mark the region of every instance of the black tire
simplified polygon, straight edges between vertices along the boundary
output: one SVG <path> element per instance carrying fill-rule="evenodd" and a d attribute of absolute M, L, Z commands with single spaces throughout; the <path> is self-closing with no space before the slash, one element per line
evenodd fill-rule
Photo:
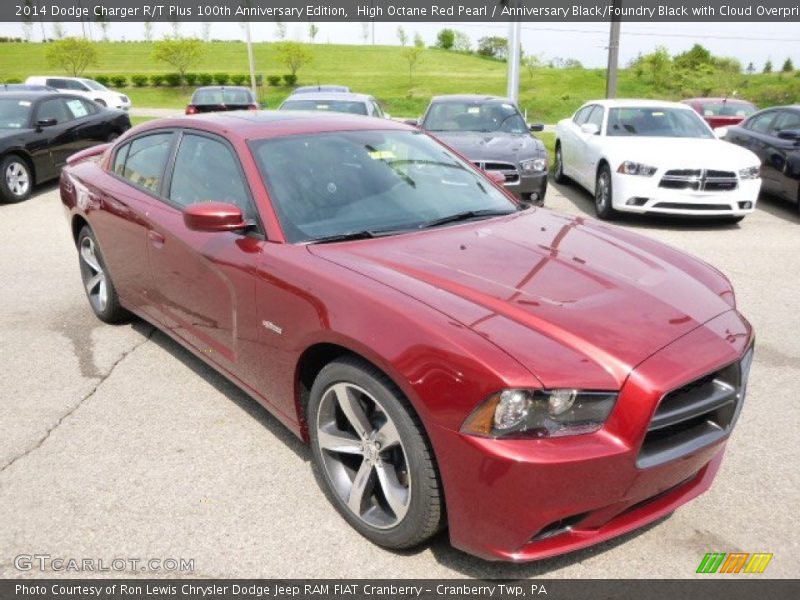
<path fill-rule="evenodd" d="M 595 189 L 595 209 L 598 218 L 604 220 L 612 219 L 616 213 L 613 207 L 613 190 L 611 173 L 608 165 L 604 163 L 600 167 L 597 172 Z"/>
<path fill-rule="evenodd" d="M 313 460 L 313 469 L 317 481 L 328 499 L 347 522 L 362 535 L 377 545 L 394 549 L 410 548 L 424 542 L 440 529 L 443 519 L 443 506 L 440 480 L 434 457 L 421 423 L 401 391 L 385 375 L 369 364 L 355 357 L 345 357 L 330 363 L 321 370 L 311 389 L 308 410 L 308 422 Z M 402 463 L 406 473 L 406 513 L 395 523 L 380 527 L 368 523 L 365 516 L 384 498 L 384 509 L 389 505 L 382 493 L 383 487 L 378 478 L 376 467 L 367 466 L 368 474 L 365 479 L 373 483 L 364 486 L 372 491 L 363 494 L 367 507 L 363 516 L 351 510 L 343 498 L 342 485 L 355 487 L 356 474 L 369 462 L 366 454 L 339 454 L 322 449 L 320 443 L 320 431 L 325 429 L 327 411 L 331 405 L 337 410 L 341 410 L 337 392 L 333 392 L 333 386 L 343 384 L 365 391 L 367 396 L 355 397 L 376 432 L 382 416 L 394 424 L 401 444 L 393 446 L 403 457 Z M 332 475 L 331 464 L 341 466 L 345 461 L 338 462 L 344 455 L 350 462 L 350 472 L 339 468 L 338 475 Z M 384 467 L 393 459 L 381 453 Z M 370 401 L 375 401 L 372 413 L 368 405 Z M 351 436 L 359 442 L 354 428 Z M 342 427 L 347 428 L 349 422 L 345 420 Z M 402 482 L 402 478 L 397 478 L 393 482 Z M 342 480 L 343 472 L 348 479 Z"/>
<path fill-rule="evenodd" d="M 723 217 L 721 220 L 722 223 L 731 225 L 736 224 L 742 221 L 745 217 L 746 216 L 735 216 L 733 217 Z"/>
<path fill-rule="evenodd" d="M 79 233 L 77 243 L 81 277 L 86 295 L 92 310 L 99 319 L 107 323 L 116 323 L 130 319 L 131 314 L 121 306 L 111 275 L 96 239 L 90 227 L 84 226 Z"/>
<path fill-rule="evenodd" d="M 557 142 L 555 148 L 555 158 L 553 168 L 553 177 L 555 182 L 561 184 L 565 184 L 569 182 L 569 178 L 563 173 L 563 157 L 560 143 Z"/>
<path fill-rule="evenodd" d="M 0 200 L 7 203 L 14 203 L 21 202 L 29 198 L 32 192 L 34 183 L 33 174 L 27 162 L 19 156 L 13 154 L 6 157 L 0 161 Z"/>

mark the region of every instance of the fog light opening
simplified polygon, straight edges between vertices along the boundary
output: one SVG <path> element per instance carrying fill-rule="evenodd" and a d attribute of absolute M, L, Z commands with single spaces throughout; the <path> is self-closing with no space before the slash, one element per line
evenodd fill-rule
<path fill-rule="evenodd" d="M 643 206 L 648 202 L 648 198 L 642 197 L 631 197 L 626 201 L 626 205 L 633 206 Z"/>
<path fill-rule="evenodd" d="M 738 203 L 740 209 L 743 210 L 748 210 L 753 208 L 753 202 L 749 201 L 744 201 Z"/>

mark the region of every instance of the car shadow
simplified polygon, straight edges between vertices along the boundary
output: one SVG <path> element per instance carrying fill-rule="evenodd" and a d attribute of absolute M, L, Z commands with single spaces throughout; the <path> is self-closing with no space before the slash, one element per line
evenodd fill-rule
<path fill-rule="evenodd" d="M 781 219 L 796 223 L 800 223 L 800 208 L 797 204 L 781 198 L 767 194 L 761 194 L 756 208 L 763 210 L 771 215 Z"/>
<path fill-rule="evenodd" d="M 26 200 L 19 202 L 12 202 L 10 203 L 0 200 L 0 210 L 21 206 L 29 202 L 36 201 L 38 197 L 58 189 L 59 185 L 59 179 L 54 179 L 35 186 L 32 191 L 31 196 Z"/>
<path fill-rule="evenodd" d="M 151 341 L 166 351 L 232 402 L 261 425 L 266 431 L 274 436 L 304 462 L 309 462 L 311 457 L 310 449 L 264 407 L 247 393 L 209 366 L 167 335 L 144 321 L 134 321 L 131 328 L 145 336 L 149 336 Z"/>
<path fill-rule="evenodd" d="M 712 218 L 662 215 L 643 215 L 628 213 L 618 213 L 609 223 L 641 229 L 660 229 L 709 231 L 732 230 L 740 229 L 740 224 Z M 572 181 L 566 184 L 557 184 L 551 181 L 550 185 L 556 190 L 581 213 L 586 216 L 596 219 L 594 200 L 593 196 L 578 184 Z"/>

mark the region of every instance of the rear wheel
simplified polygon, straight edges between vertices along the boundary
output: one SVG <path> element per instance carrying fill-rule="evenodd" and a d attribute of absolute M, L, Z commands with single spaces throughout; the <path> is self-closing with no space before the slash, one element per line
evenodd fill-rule
<path fill-rule="evenodd" d="M 613 218 L 615 211 L 613 207 L 613 193 L 611 173 L 607 164 L 603 164 L 598 170 L 595 188 L 595 207 L 598 218 L 605 220 Z"/>
<path fill-rule="evenodd" d="M 563 157 L 561 148 L 560 144 L 557 144 L 555 150 L 555 157 L 553 175 L 554 173 L 554 180 L 556 183 L 563 184 L 569 182 L 568 178 L 564 175 L 563 168 Z"/>
<path fill-rule="evenodd" d="M 315 476 L 327 497 L 343 517 L 362 535 L 378 545 L 397 549 L 411 547 L 424 541 L 439 530 L 443 508 L 439 480 L 432 452 L 420 423 L 400 391 L 388 378 L 372 366 L 354 358 L 345 358 L 333 362 L 323 368 L 313 384 L 309 403 L 308 418 Z"/>
<path fill-rule="evenodd" d="M 80 270 L 85 291 L 93 312 L 102 321 L 112 323 L 122 321 L 130 317 L 129 313 L 121 306 L 109 271 L 93 233 L 90 227 L 86 226 L 81 229 L 78 238 L 78 243 Z"/>
<path fill-rule="evenodd" d="M 15 155 L 11 155 L 2 160 L 0 164 L 0 173 L 2 173 L 2 178 L 0 181 L 0 198 L 4 201 L 10 203 L 20 202 L 27 199 L 31 195 L 33 184 L 33 179 L 31 171 L 25 160 Z"/>

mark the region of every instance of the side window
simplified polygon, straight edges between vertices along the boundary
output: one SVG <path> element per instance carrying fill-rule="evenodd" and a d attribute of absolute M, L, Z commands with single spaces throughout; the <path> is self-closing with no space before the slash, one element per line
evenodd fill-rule
<path fill-rule="evenodd" d="M 67 107 L 73 119 L 78 119 L 86 116 L 90 114 L 87 105 L 88 104 L 77 98 L 69 98 L 64 100 Z"/>
<path fill-rule="evenodd" d="M 579 126 L 587 122 L 590 113 L 594 107 L 594 105 L 589 105 L 579 110 L 575 115 L 573 119 L 574 123 Z"/>
<path fill-rule="evenodd" d="M 800 112 L 798 112 L 787 110 L 780 111 L 777 117 L 771 127 L 771 130 L 775 133 L 786 130 L 793 130 L 800 129 Z"/>
<path fill-rule="evenodd" d="M 371 100 L 371 103 L 373 108 L 372 112 L 373 116 L 382 118 L 384 115 L 382 110 L 379 105 L 375 100 Z"/>
<path fill-rule="evenodd" d="M 598 127 L 598 131 L 602 131 L 602 124 L 604 116 L 604 111 L 603 107 L 599 105 L 595 105 L 593 109 L 587 118 L 586 123 L 594 124 Z"/>
<path fill-rule="evenodd" d="M 91 101 L 84 98 L 81 98 L 80 100 L 86 110 L 87 114 L 92 115 L 98 113 L 99 109 L 98 105 Z"/>
<path fill-rule="evenodd" d="M 123 176 L 124 172 L 125 161 L 130 147 L 130 143 L 123 146 L 116 151 L 113 167 L 113 172 L 118 175 Z"/>
<path fill-rule="evenodd" d="M 57 89 L 67 89 L 67 84 L 64 79 L 56 78 L 50 78 L 46 80 L 46 85 L 53 87 Z"/>
<path fill-rule="evenodd" d="M 63 98 L 53 98 L 44 101 L 40 104 L 37 113 L 37 120 L 54 119 L 60 124 L 73 120 L 72 114 L 69 110 Z"/>
<path fill-rule="evenodd" d="M 158 193 L 165 164 L 169 156 L 173 134 L 169 132 L 150 135 L 135 139 L 130 143 L 122 174 L 124 178 L 136 185 L 144 188 L 154 193 Z"/>
<path fill-rule="evenodd" d="M 237 161 L 229 147 L 220 141 L 204 136 L 192 134 L 185 134 L 180 143 L 172 175 L 169 194 L 169 199 L 183 208 L 196 203 L 212 201 L 233 203 L 239 207 L 246 218 L 251 219 L 256 216 Z"/>
<path fill-rule="evenodd" d="M 776 114 L 776 111 L 770 111 L 755 116 L 748 121 L 745 128 L 758 133 L 766 133 L 770 130 L 770 126 Z"/>
<path fill-rule="evenodd" d="M 78 91 L 88 91 L 88 87 L 78 81 L 74 80 L 65 80 L 66 85 L 66 89 Z"/>

